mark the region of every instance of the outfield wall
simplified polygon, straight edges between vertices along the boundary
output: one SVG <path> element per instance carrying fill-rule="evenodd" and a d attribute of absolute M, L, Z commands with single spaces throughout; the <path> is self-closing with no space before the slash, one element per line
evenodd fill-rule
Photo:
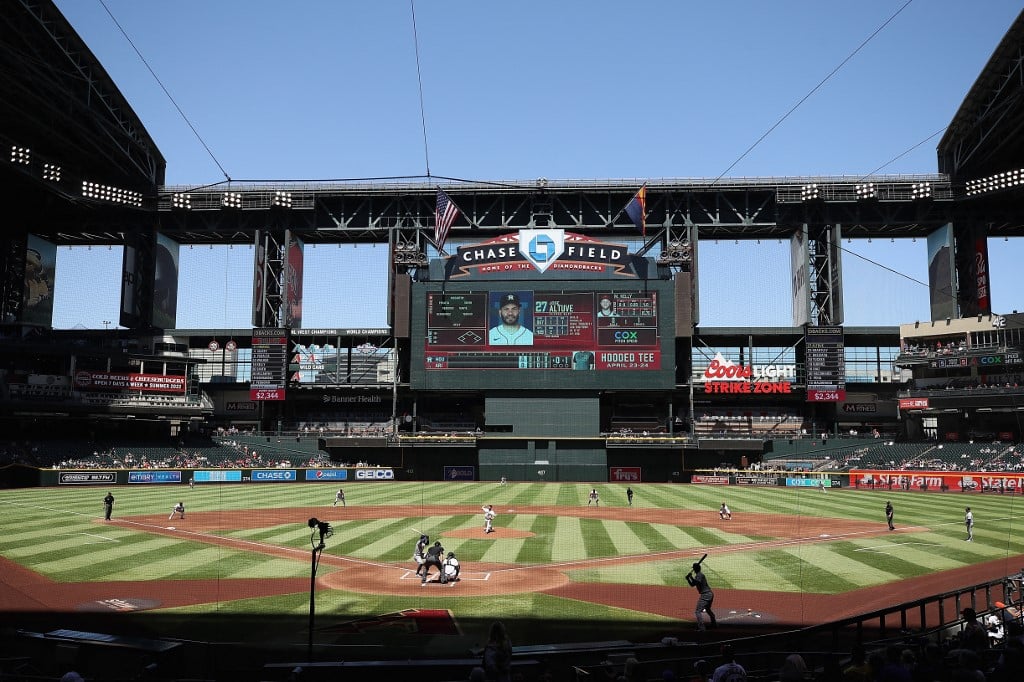
<path fill-rule="evenodd" d="M 807 472 L 732 470 L 676 470 L 667 480 L 662 466 L 649 468 L 634 463 L 587 467 L 588 483 L 632 484 L 662 482 L 690 483 L 703 485 L 817 488 L 850 488 L 864 490 L 960 491 L 965 493 L 1024 494 L 1024 474 L 984 472 L 905 471 L 897 470 L 852 470 L 848 472 Z M 387 467 L 223 469 L 34 469 L 30 467 L 7 467 L 3 469 L 3 487 L 43 487 L 147 485 L 186 485 L 192 480 L 198 485 L 242 483 L 328 483 L 332 485 L 394 480 L 430 480 L 471 481 L 492 480 L 482 471 L 487 467 L 468 464 L 453 463 L 439 466 L 436 475 L 425 479 L 409 474 L 414 471 Z M 560 465 L 532 463 L 499 468 L 493 465 L 488 473 L 499 477 L 502 470 L 509 481 L 539 481 L 558 482 Z M 576 474 L 578 465 L 568 467 Z"/>

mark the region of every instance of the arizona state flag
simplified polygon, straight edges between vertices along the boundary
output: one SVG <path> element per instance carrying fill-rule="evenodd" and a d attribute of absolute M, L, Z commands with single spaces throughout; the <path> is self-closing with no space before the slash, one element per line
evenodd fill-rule
<path fill-rule="evenodd" d="M 637 228 L 641 230 L 643 236 L 646 236 L 646 184 L 644 184 L 633 197 L 624 209 Z"/>

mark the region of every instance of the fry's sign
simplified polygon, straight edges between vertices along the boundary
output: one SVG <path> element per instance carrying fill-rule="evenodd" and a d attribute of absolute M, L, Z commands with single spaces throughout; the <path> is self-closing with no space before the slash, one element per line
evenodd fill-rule
<path fill-rule="evenodd" d="M 796 376 L 796 365 L 743 365 L 727 360 L 719 352 L 703 372 L 704 384 L 704 393 L 709 394 L 792 394 L 791 380 Z"/>

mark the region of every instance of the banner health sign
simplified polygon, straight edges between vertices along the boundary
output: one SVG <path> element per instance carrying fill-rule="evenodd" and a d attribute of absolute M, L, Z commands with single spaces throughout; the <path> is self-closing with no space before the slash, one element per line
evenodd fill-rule
<path fill-rule="evenodd" d="M 454 481 L 475 481 L 475 466 L 444 466 L 444 479 Z"/>
<path fill-rule="evenodd" d="M 251 474 L 251 480 L 255 482 L 266 481 L 278 482 L 281 481 L 297 481 L 297 475 L 296 470 L 278 470 L 253 470 Z"/>
<path fill-rule="evenodd" d="M 182 483 L 182 475 L 181 471 L 129 471 L 129 483 Z"/>
<path fill-rule="evenodd" d="M 236 470 L 221 470 L 205 471 L 201 470 L 195 471 L 193 477 L 195 482 L 242 482 L 242 470 L 234 469 Z"/>
<path fill-rule="evenodd" d="M 305 480 L 310 481 L 345 481 L 348 477 L 348 471 L 345 469 L 307 469 L 305 472 Z"/>

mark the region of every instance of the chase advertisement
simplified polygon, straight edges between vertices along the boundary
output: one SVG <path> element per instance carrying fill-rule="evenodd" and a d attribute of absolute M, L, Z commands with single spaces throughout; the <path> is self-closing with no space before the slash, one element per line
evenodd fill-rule
<path fill-rule="evenodd" d="M 272 470 L 253 470 L 251 473 L 251 481 L 256 482 L 276 482 L 297 481 L 297 474 L 296 470 L 280 470 L 274 469 Z"/>

